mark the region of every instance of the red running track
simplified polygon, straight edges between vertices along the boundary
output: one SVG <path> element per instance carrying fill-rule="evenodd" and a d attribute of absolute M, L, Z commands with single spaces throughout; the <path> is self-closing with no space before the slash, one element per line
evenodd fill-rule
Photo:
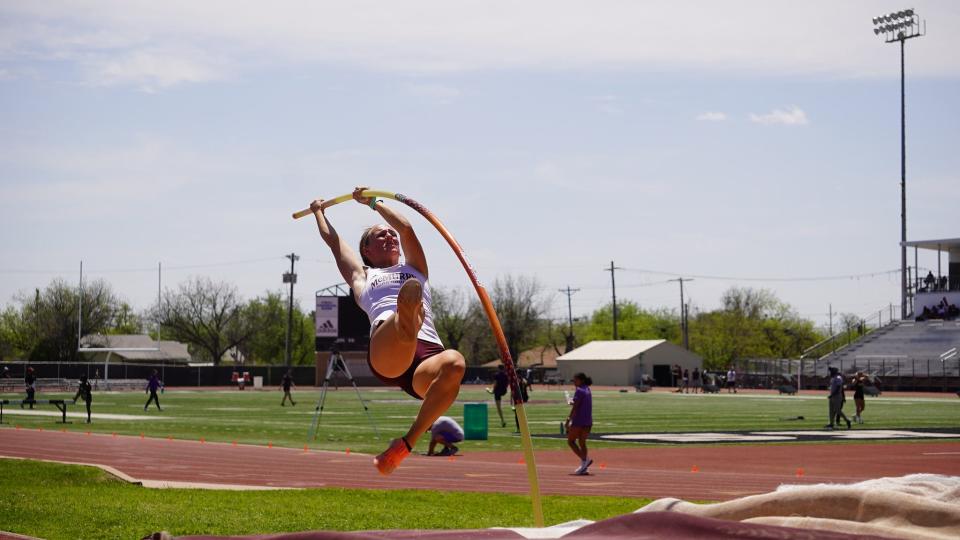
<path fill-rule="evenodd" d="M 452 459 L 411 455 L 391 477 L 377 474 L 370 455 L 297 449 L 122 436 L 61 431 L 0 428 L 0 456 L 109 466 L 137 480 L 147 482 L 175 482 L 297 488 L 333 486 L 352 488 L 401 489 L 410 488 L 461 491 L 527 493 L 529 489 L 521 452 L 474 452 Z M 960 475 L 960 442 L 900 442 L 893 444 L 839 444 L 646 447 L 595 450 L 591 455 L 595 461 L 590 477 L 572 476 L 577 461 L 572 452 L 551 450 L 536 452 L 543 494 L 604 495 L 657 498 L 674 497 L 690 500 L 726 500 L 773 490 L 782 483 L 854 482 L 874 478 L 919 473 Z"/>

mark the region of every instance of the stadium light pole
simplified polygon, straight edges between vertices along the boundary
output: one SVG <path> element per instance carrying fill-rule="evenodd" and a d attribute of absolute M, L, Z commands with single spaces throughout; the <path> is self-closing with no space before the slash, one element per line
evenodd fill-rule
<path fill-rule="evenodd" d="M 925 20 L 921 31 L 921 20 L 913 9 L 908 9 L 872 18 L 874 26 L 873 33 L 878 36 L 882 35 L 886 43 L 900 42 L 901 92 L 901 318 L 906 319 L 908 315 L 907 308 L 907 248 L 905 244 L 907 240 L 906 231 L 906 161 L 905 130 L 905 44 L 906 40 L 925 35 Z"/>

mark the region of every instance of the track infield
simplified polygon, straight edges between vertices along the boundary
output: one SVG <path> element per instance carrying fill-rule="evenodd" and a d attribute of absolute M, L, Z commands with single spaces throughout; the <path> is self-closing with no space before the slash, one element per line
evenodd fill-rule
<path fill-rule="evenodd" d="M 0 432 L 0 456 L 102 466 L 151 487 L 294 488 L 329 487 L 527 493 L 528 486 L 521 452 L 468 452 L 453 459 L 413 455 L 392 475 L 384 478 L 375 471 L 369 454 L 297 449 L 77 432 L 53 430 L 4 428 Z M 786 444 L 621 448 L 599 448 L 591 454 L 595 462 L 590 477 L 574 476 L 575 459 L 569 451 L 547 450 L 536 452 L 543 494 L 610 495 L 634 497 L 674 497 L 692 500 L 723 500 L 770 491 L 785 483 L 854 482 L 872 478 L 919 473 L 960 475 L 960 442 L 909 442 L 892 443 Z"/>

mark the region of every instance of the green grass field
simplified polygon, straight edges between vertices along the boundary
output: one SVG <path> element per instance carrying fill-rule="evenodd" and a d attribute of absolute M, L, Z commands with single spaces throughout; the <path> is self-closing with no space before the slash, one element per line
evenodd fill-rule
<path fill-rule="evenodd" d="M 532 525 L 526 497 L 500 494 L 332 489 L 242 492 L 205 490 L 154 490 L 126 484 L 95 469 L 36 462 L 0 459 L 0 529 L 47 538 L 137 538 L 151 531 L 166 529 L 175 534 L 248 534 L 316 529 L 349 530 L 391 528 L 473 528 Z M 41 427 L 158 437 L 303 447 L 319 394 L 314 388 L 296 390 L 297 407 L 281 407 L 279 391 L 189 390 L 170 391 L 160 396 L 164 411 L 142 411 L 146 396 L 139 392 L 94 393 L 94 414 L 119 415 L 117 418 L 97 418 L 89 425 L 76 416 L 65 427 L 55 423 L 59 413 L 51 405 L 37 405 L 40 415 L 20 414 L 19 407 L 5 408 L 3 429 Z M 687 395 L 594 390 L 594 432 L 655 432 L 794 429 L 820 429 L 825 422 L 827 400 L 821 395 L 787 396 L 751 393 L 710 395 Z M 329 392 L 318 437 L 311 448 L 378 453 L 388 439 L 406 431 L 420 404 L 397 390 L 363 389 L 363 395 L 382 436 L 378 441 L 352 388 Z M 885 396 L 867 399 L 866 428 L 956 428 L 960 422 L 960 401 L 951 395 L 930 398 Z M 600 519 L 628 512 L 646 504 L 646 499 L 549 496 L 544 499 L 546 522 L 552 524 L 578 518 Z M 490 402 L 489 440 L 464 442 L 463 451 L 520 450 L 520 444 L 508 406 L 508 428 L 500 427 L 490 395 L 480 386 L 465 386 L 448 414 L 462 421 L 464 402 Z M 536 389 L 527 408 L 533 434 L 556 434 L 568 411 L 562 389 Z M 538 438 L 533 442 L 538 449 L 566 449 L 563 439 Z M 593 447 L 632 445 L 636 443 L 592 442 Z M 64 394 L 44 394 L 37 398 L 71 398 Z M 84 411 L 81 404 L 69 408 L 71 414 Z M 20 399 L 22 395 L 4 394 L 1 398 Z M 784 421 L 802 415 L 803 421 Z"/>
<path fill-rule="evenodd" d="M 142 410 L 147 396 L 140 392 L 94 393 L 94 414 L 123 415 L 124 419 L 95 418 L 89 426 L 75 416 L 65 429 L 181 439 L 279 445 L 300 448 L 305 444 L 319 394 L 315 389 L 300 388 L 296 390 L 297 406 L 280 407 L 280 391 L 238 391 L 234 389 L 194 391 L 170 391 L 160 396 L 164 412 Z M 717 395 L 625 392 L 598 389 L 594 393 L 594 433 L 802 429 L 820 429 L 826 422 L 827 399 L 819 395 L 779 396 L 772 394 L 721 394 Z M 393 389 L 364 389 L 362 393 L 382 437 L 378 441 L 352 387 L 329 392 L 316 442 L 310 442 L 310 448 L 341 451 L 349 447 L 352 451 L 378 453 L 389 439 L 406 432 L 418 409 L 420 403 Z M 864 428 L 955 428 L 960 426 L 960 400 L 950 394 L 935 398 L 904 398 L 883 396 L 868 399 Z M 462 422 L 464 402 L 489 402 L 489 440 L 466 442 L 464 450 L 500 451 L 521 449 L 509 407 L 505 411 L 508 426 L 501 429 L 491 397 L 481 386 L 465 386 L 448 414 Z M 536 389 L 526 409 L 532 434 L 557 434 L 569 408 L 560 389 L 546 390 Z M 54 416 L 26 416 L 7 406 L 4 421 L 27 427 L 59 427 Z M 567 448 L 562 439 L 537 438 L 534 445 L 539 449 Z M 36 410 L 51 414 L 58 412 L 52 405 L 38 405 Z M 69 407 L 71 413 L 83 412 L 82 403 Z M 612 442 L 596 442 L 599 447 L 627 444 Z M 37 398 L 73 397 L 69 395 L 45 394 Z M 798 416 L 805 416 L 804 421 L 783 421 Z M 0 397 L 18 399 L 23 396 L 6 394 Z M 846 408 L 850 416 L 853 404 L 851 399 Z"/>
<path fill-rule="evenodd" d="M 529 499 L 518 495 L 424 491 L 396 491 L 321 489 L 238 492 L 234 491 L 175 489 L 149 489 L 122 482 L 96 468 L 17 460 L 0 459 L 0 530 L 30 535 L 51 540 L 140 538 L 152 532 L 166 530 L 175 535 L 202 534 L 232 535 L 317 530 L 364 530 L 398 528 L 422 529 L 483 528 L 498 526 L 533 526 Z M 580 518 L 598 520 L 632 511 L 648 503 L 647 499 L 595 497 L 547 496 L 543 498 L 545 520 L 549 525 Z"/>

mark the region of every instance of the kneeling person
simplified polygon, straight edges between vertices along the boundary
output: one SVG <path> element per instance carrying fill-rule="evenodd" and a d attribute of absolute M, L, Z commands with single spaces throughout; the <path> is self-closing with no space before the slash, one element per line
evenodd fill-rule
<path fill-rule="evenodd" d="M 464 431 L 460 425 L 452 418 L 445 416 L 440 416 L 430 428 L 431 434 L 431 438 L 428 450 L 428 455 L 438 455 L 443 456 L 456 455 L 459 449 L 454 443 L 461 442 L 464 440 Z M 433 452 L 438 444 L 444 447 L 439 453 Z"/>

